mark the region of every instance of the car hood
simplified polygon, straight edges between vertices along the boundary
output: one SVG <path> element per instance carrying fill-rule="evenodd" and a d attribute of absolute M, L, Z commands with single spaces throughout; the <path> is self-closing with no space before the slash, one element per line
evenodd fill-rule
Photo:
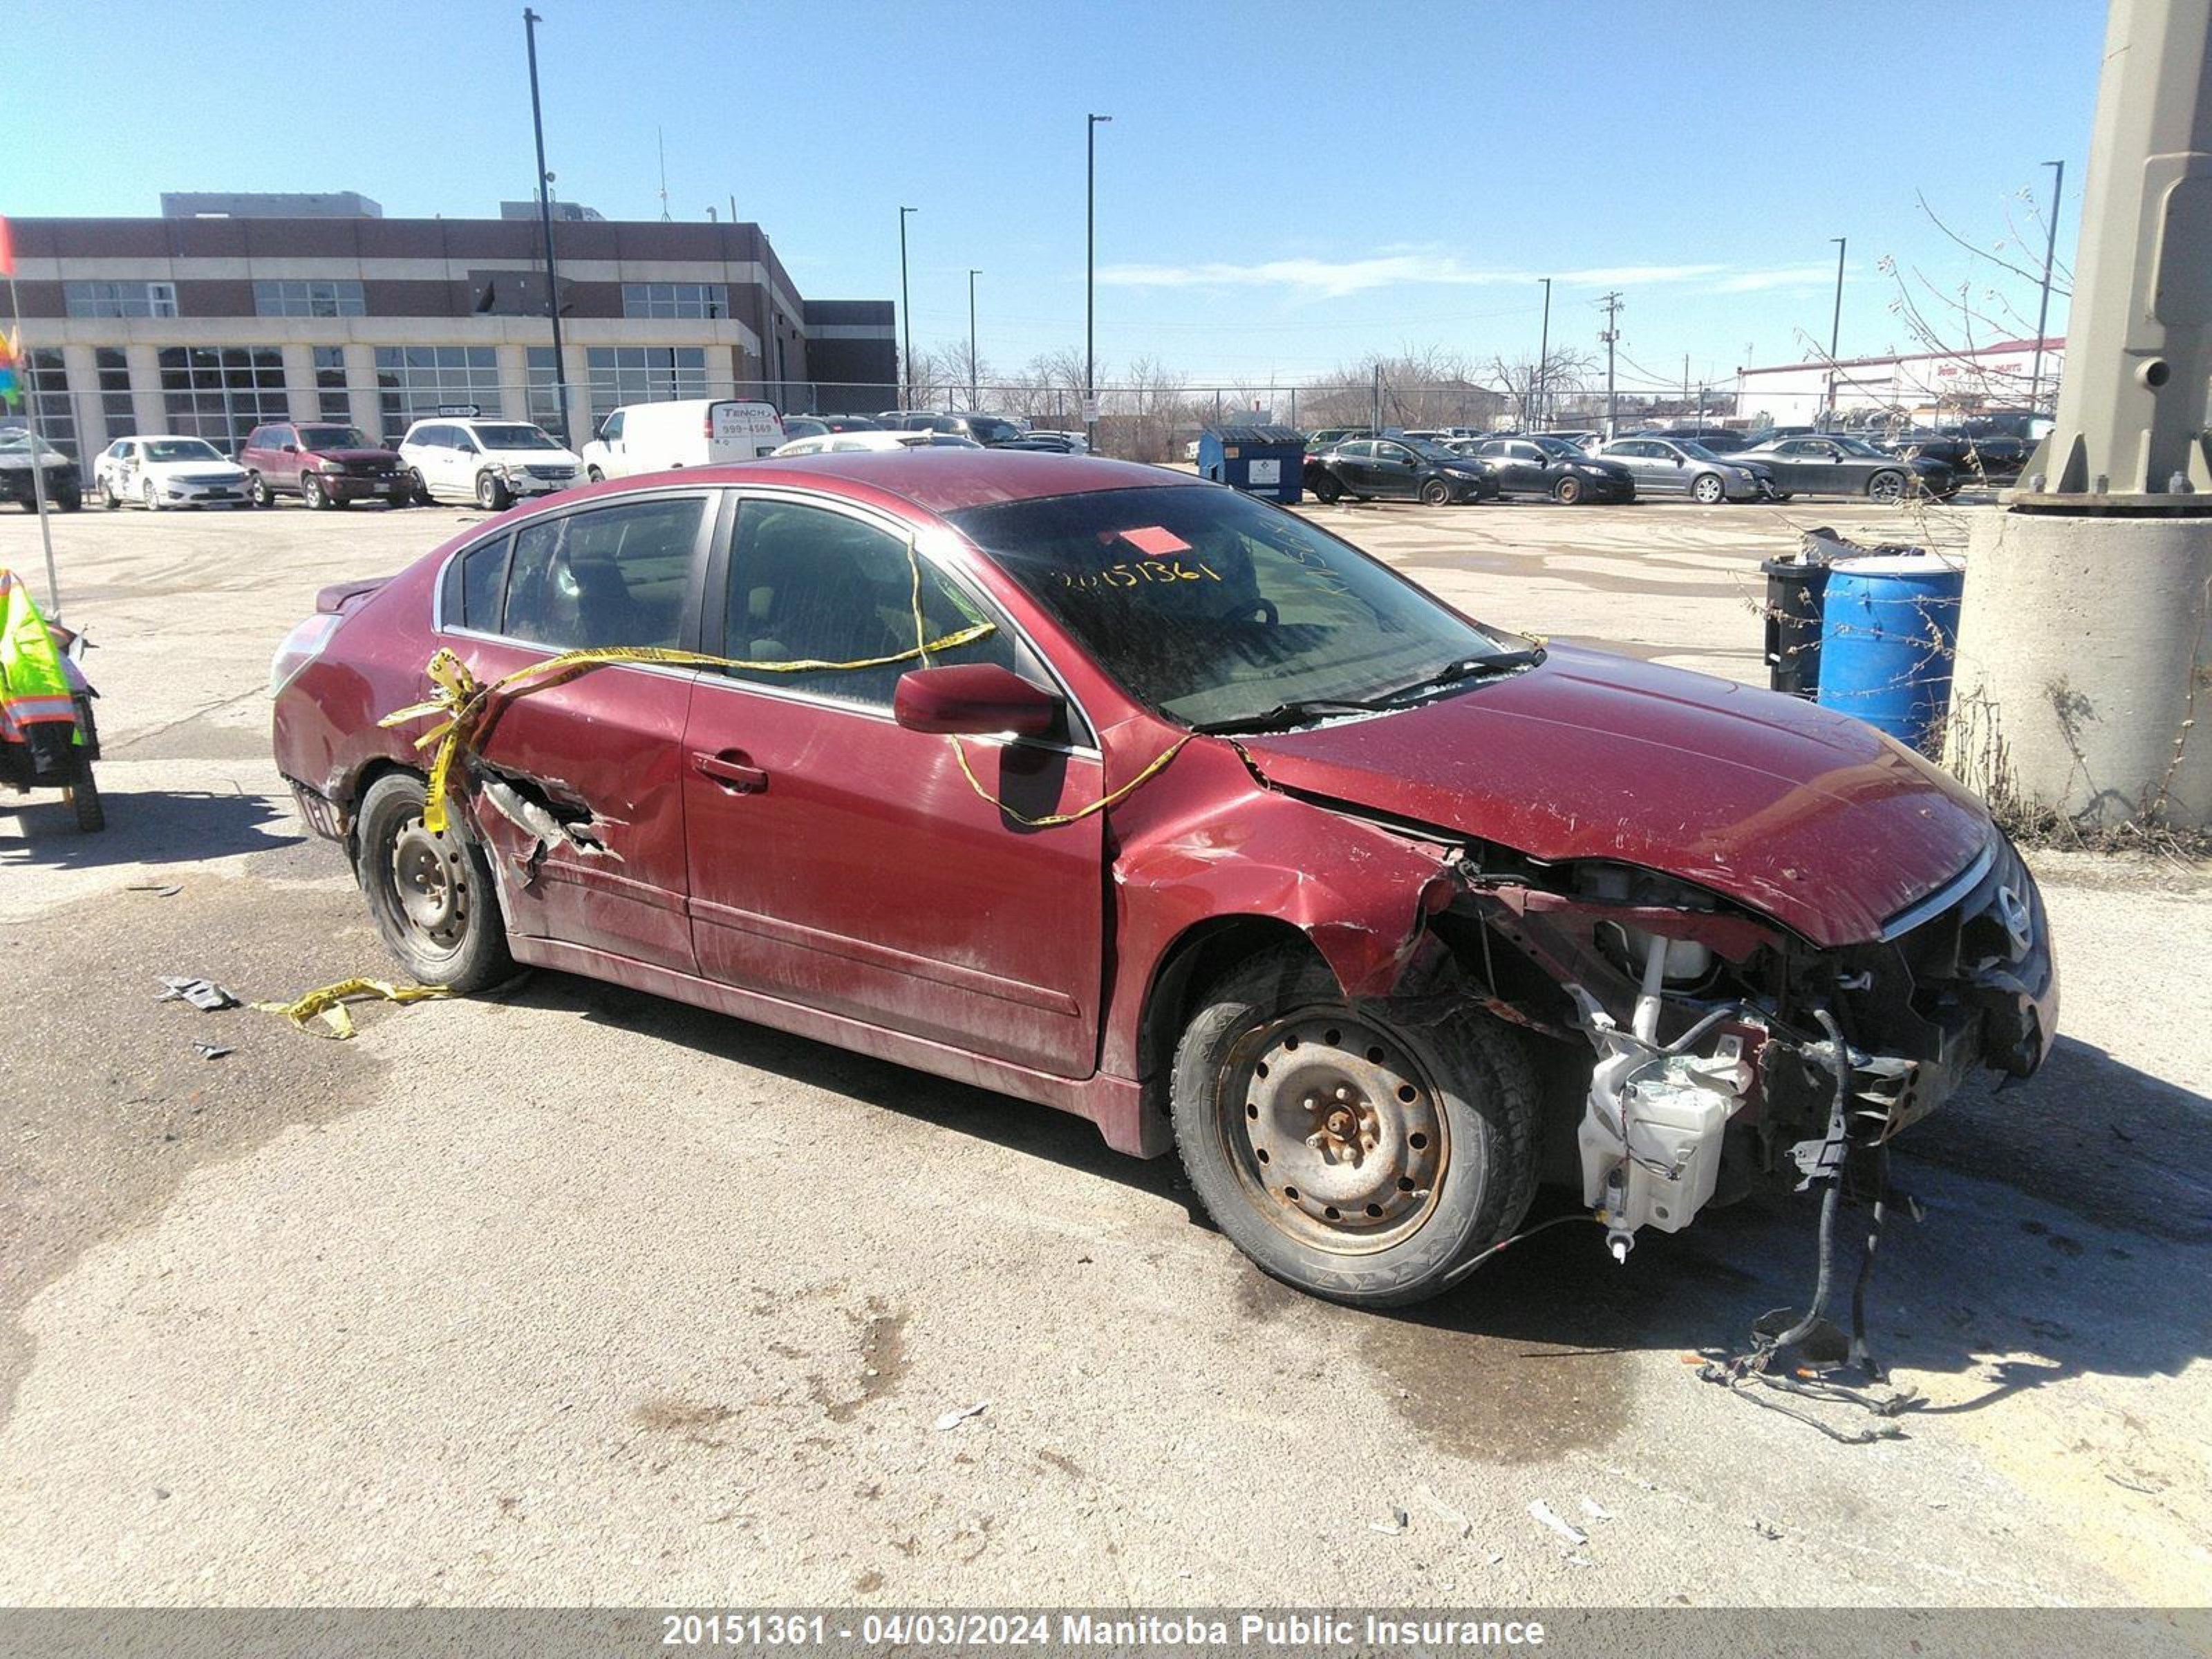
<path fill-rule="evenodd" d="M 246 475 L 244 469 L 228 460 L 198 460 L 147 461 L 141 463 L 141 471 L 158 477 L 179 476 L 226 476 L 243 479 Z"/>
<path fill-rule="evenodd" d="M 581 465 L 580 457 L 567 450 L 520 449 L 495 449 L 484 452 L 487 458 L 509 465 L 574 469 Z"/>
<path fill-rule="evenodd" d="M 399 459 L 396 452 L 380 448 L 341 448 L 303 452 L 301 459 L 305 460 L 332 461 L 348 464 L 381 462 L 397 462 Z"/>
<path fill-rule="evenodd" d="M 1863 722 L 1774 692 L 1581 648 L 1553 646 L 1539 666 L 1422 706 L 1302 731 L 1237 739 L 1266 781 L 1289 790 L 1492 841 L 1544 860 L 1601 860 L 1658 870 L 1753 908 L 1824 947 L 1877 939 L 1887 919 L 1928 896 L 1972 861 L 1995 833 L 1982 804 L 1957 782 Z"/>

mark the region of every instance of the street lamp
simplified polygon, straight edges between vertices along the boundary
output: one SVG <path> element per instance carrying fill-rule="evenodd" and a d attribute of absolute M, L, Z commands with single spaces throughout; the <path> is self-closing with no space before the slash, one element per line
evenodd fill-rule
<path fill-rule="evenodd" d="M 911 322 L 908 272 L 907 217 L 919 209 L 902 205 L 899 210 L 901 271 L 901 315 L 903 331 L 902 408 L 911 409 L 915 403 L 911 336 Z"/>
<path fill-rule="evenodd" d="M 1085 410 L 1087 444 L 1096 449 L 1095 271 L 1095 140 L 1097 125 L 1112 121 L 1113 116 L 1092 113 L 1087 115 L 1086 137 L 1087 161 L 1086 178 L 1086 349 Z"/>
<path fill-rule="evenodd" d="M 2038 325 L 2033 352 L 2028 411 L 2032 419 L 2035 412 L 2039 394 L 2041 359 L 2045 335 L 2058 222 L 2058 210 L 2062 199 L 2065 162 L 2062 160 L 2044 163 L 2055 172 L 2053 193 L 2047 228 L 2046 256 L 2042 279 Z"/>
<path fill-rule="evenodd" d="M 968 273 L 969 277 L 970 321 L 970 394 L 969 405 L 971 410 L 980 407 L 979 388 L 977 383 L 980 371 L 978 366 L 975 294 L 975 278 L 981 273 L 975 268 L 970 268 Z"/>
<path fill-rule="evenodd" d="M 1530 424 L 1539 430 L 1543 429 L 1542 398 L 1547 389 L 1548 350 L 1548 320 L 1553 279 L 1540 279 L 1544 290 L 1543 317 L 1540 342 L 1540 353 L 1531 400 Z"/>
<path fill-rule="evenodd" d="M 549 316 L 550 319 L 554 370 L 553 381 L 558 421 L 564 445 L 573 449 L 555 262 L 555 251 L 550 195 L 554 175 L 546 168 L 534 28 L 543 19 L 527 6 L 524 13 L 538 173 Z"/>
<path fill-rule="evenodd" d="M 1832 417 L 1835 412 L 1837 392 L 1837 367 L 1839 342 L 1840 313 L 1843 290 L 1847 238 L 1831 239 L 1838 248 L 1838 256 L 1829 361 L 1829 385 L 1828 410 Z"/>

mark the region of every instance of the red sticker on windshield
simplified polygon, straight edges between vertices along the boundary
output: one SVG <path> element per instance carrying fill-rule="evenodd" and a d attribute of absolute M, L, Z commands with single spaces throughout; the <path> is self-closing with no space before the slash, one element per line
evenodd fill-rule
<path fill-rule="evenodd" d="M 1191 545 L 1163 527 L 1150 526 L 1122 530 L 1119 537 L 1150 558 L 1168 557 L 1191 550 Z"/>

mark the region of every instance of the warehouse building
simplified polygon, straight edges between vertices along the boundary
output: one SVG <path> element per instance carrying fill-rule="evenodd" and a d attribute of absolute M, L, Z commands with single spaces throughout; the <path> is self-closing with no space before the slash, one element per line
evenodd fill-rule
<path fill-rule="evenodd" d="M 42 432 L 82 459 L 133 431 L 198 434 L 232 453 L 254 424 L 277 420 L 341 419 L 392 440 L 419 416 L 467 408 L 560 429 L 563 404 L 576 442 L 616 405 L 668 398 L 762 398 L 786 411 L 870 411 L 896 403 L 896 312 L 890 301 L 805 301 L 757 224 L 611 221 L 568 204 L 555 230 L 563 353 L 555 362 L 539 226 L 533 219 L 392 219 L 356 192 L 317 195 L 164 194 L 161 218 L 11 221 L 26 351 Z"/>
<path fill-rule="evenodd" d="M 1923 423 L 2027 408 L 2033 391 L 2038 407 L 2047 411 L 2055 396 L 2065 356 L 2063 337 L 2045 337 L 2039 360 L 2034 339 L 2004 340 L 1958 349 L 1738 369 L 1735 410 L 1750 425 L 1814 424 L 1832 407 L 1839 416 L 1866 413 L 1905 414 Z"/>

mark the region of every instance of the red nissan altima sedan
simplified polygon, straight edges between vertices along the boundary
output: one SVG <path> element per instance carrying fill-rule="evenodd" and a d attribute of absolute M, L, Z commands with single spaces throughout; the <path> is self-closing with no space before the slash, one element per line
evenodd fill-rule
<path fill-rule="evenodd" d="M 481 523 L 389 580 L 331 587 L 275 660 L 275 756 L 309 824 L 343 844 L 382 937 L 410 974 L 468 991 L 529 963 L 617 981 L 1087 1116 L 1126 1153 L 1179 1153 L 1212 1217 L 1264 1269 L 1321 1296 L 1379 1305 L 1433 1295 L 1513 1235 L 1540 1180 L 1576 1186 L 1621 1255 L 1644 1226 L 1671 1231 L 1764 1183 L 1840 1178 L 1978 1068 L 2032 1073 L 2055 1039 L 2056 972 L 2036 884 L 1974 796 L 1863 723 L 1763 690 L 1515 635 L 1469 619 L 1302 518 L 1222 487 L 1140 465 L 1039 453 L 934 450 L 687 471 L 570 492 Z M 441 715 L 424 704 L 441 651 L 473 690 L 436 811 L 427 799 Z M 501 678 L 573 650 L 677 653 L 593 665 L 501 687 Z"/>

